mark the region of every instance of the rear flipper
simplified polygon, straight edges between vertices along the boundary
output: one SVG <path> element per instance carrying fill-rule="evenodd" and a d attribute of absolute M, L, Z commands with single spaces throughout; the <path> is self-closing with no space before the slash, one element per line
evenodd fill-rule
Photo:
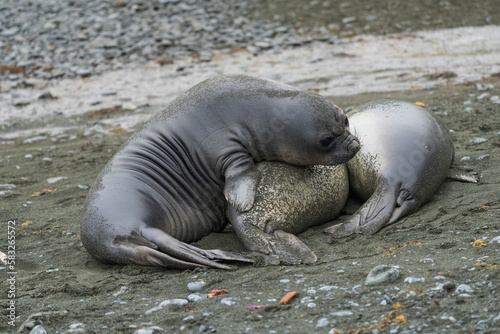
<path fill-rule="evenodd" d="M 209 267 L 221 269 L 229 269 L 231 268 L 215 261 L 231 261 L 251 263 L 254 261 L 242 256 L 221 250 L 204 250 L 178 240 L 159 229 L 147 227 L 141 230 L 141 235 L 135 234 L 125 237 L 116 237 L 112 244 L 120 254 L 119 257 L 129 259 L 129 262 L 143 265 L 158 266 L 162 266 L 170 268 L 191 269 L 199 267 Z"/>
<path fill-rule="evenodd" d="M 267 255 L 271 263 L 276 261 L 270 259 L 278 256 L 280 264 L 307 264 L 316 262 L 317 258 L 315 254 L 298 238 L 294 235 L 280 230 L 273 231 L 272 233 L 267 233 L 243 218 L 232 206 L 229 209 L 229 217 L 235 231 L 246 250 L 250 252 L 255 252 Z"/>
<path fill-rule="evenodd" d="M 408 191 L 400 188 L 400 183 L 392 185 L 386 183 L 382 183 L 371 196 L 354 214 L 348 222 L 335 225 L 325 229 L 325 233 L 328 233 L 337 238 L 345 237 L 354 233 L 359 233 L 369 235 L 376 233 L 382 228 L 395 222 L 401 218 L 414 212 L 418 209 L 419 205 L 418 201 L 412 197 Z"/>

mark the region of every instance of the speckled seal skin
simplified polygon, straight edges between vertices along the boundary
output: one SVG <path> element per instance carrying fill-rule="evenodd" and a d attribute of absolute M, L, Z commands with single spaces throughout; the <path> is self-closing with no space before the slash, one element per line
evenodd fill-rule
<path fill-rule="evenodd" d="M 447 176 L 454 159 L 454 148 L 449 131 L 441 124 L 425 109 L 412 103 L 386 100 L 368 103 L 355 108 L 348 113 L 351 131 L 359 138 L 362 147 L 358 154 L 347 163 L 350 186 L 353 193 L 366 202 L 353 215 L 347 222 L 330 227 L 325 231 L 336 237 L 342 237 L 355 233 L 372 234 L 404 217 L 413 213 L 423 204 L 429 200 Z"/>
<path fill-rule="evenodd" d="M 262 178 L 259 184 L 252 209 L 246 212 L 238 212 L 234 209 L 229 211 L 229 217 L 246 250 L 265 254 L 269 264 L 305 264 L 317 262 L 316 256 L 295 234 L 301 233 L 310 227 L 323 224 L 336 218 L 347 200 L 349 191 L 349 184 L 347 170 L 345 164 L 334 166 L 324 166 L 318 165 L 306 167 L 293 166 L 278 162 L 266 162 L 257 163 L 257 168 L 262 172 Z"/>
<path fill-rule="evenodd" d="M 203 250 L 188 244 L 216 231 L 221 231 L 227 223 L 226 214 L 227 206 L 242 213 L 251 209 L 261 174 L 254 161 L 269 160 L 304 166 L 341 164 L 353 157 L 359 149 L 359 142 L 346 128 L 347 118 L 339 107 L 319 95 L 275 82 L 242 75 L 228 75 L 211 78 L 195 86 L 174 100 L 161 112 L 155 116 L 130 138 L 103 169 L 88 194 L 81 225 L 81 239 L 85 248 L 94 258 L 107 263 L 130 263 L 177 268 L 211 267 L 226 269 L 230 267 L 218 261 L 251 261 L 241 256 L 219 250 Z"/>

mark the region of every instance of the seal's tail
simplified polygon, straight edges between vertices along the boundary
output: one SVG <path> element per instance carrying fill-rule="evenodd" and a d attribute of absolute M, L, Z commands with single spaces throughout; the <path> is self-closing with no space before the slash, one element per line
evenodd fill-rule
<path fill-rule="evenodd" d="M 221 269 L 231 269 L 228 266 L 215 261 L 233 261 L 250 263 L 254 261 L 236 254 L 221 250 L 204 250 L 178 240 L 159 229 L 155 228 L 145 228 L 141 230 L 141 234 L 136 234 L 125 239 L 115 239 L 112 244 L 120 253 L 132 263 L 143 265 L 156 266 L 162 266 L 170 268 L 189 269 L 193 269 L 199 267 L 209 267 Z"/>
<path fill-rule="evenodd" d="M 417 200 L 409 197 L 409 192 L 401 188 L 401 183 L 393 184 L 386 182 L 382 182 L 377 188 L 370 198 L 362 205 L 346 223 L 338 224 L 325 229 L 325 232 L 330 234 L 336 238 L 344 237 L 355 233 L 370 234 L 374 234 L 382 228 L 395 222 L 399 219 L 413 212 L 418 209 L 419 205 Z"/>

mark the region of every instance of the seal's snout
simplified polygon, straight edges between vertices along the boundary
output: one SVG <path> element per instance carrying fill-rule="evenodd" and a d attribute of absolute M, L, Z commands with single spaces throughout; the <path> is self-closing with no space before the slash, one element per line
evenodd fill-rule
<path fill-rule="evenodd" d="M 346 131 L 347 135 L 344 140 L 343 144 L 346 148 L 348 152 L 352 153 L 353 156 L 360 150 L 361 146 L 359 139 L 348 131 Z"/>
<path fill-rule="evenodd" d="M 360 150 L 361 146 L 361 145 L 358 138 L 351 136 L 353 137 L 351 141 L 348 145 L 348 150 L 354 154 L 358 152 Z"/>

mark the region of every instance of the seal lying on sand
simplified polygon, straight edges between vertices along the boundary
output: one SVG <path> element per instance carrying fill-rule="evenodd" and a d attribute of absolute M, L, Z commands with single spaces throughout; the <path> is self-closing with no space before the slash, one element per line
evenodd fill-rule
<path fill-rule="evenodd" d="M 396 101 L 379 101 L 358 106 L 348 114 L 351 130 L 360 140 L 362 147 L 360 151 L 347 165 L 351 190 L 357 196 L 366 201 L 347 222 L 329 227 L 325 231 L 336 237 L 342 237 L 355 233 L 372 234 L 406 216 L 415 212 L 419 207 L 430 199 L 447 176 L 454 157 L 454 147 L 448 130 L 423 108 L 411 103 Z"/>
<path fill-rule="evenodd" d="M 344 206 L 348 197 L 349 185 L 347 170 L 344 164 L 336 166 L 319 166 L 299 167 L 277 162 L 259 162 L 256 167 L 261 171 L 262 175 L 252 209 L 246 212 L 239 212 L 230 208 L 229 219 L 247 251 L 263 253 L 269 256 L 265 259 L 271 264 L 289 264 L 314 263 L 317 259 L 314 253 L 298 238 L 294 235 L 302 232 L 310 227 L 323 224 L 336 218 Z"/>
<path fill-rule="evenodd" d="M 226 225 L 225 213 L 229 202 L 229 210 L 248 211 L 252 206 L 261 175 L 253 162 L 264 160 L 280 161 L 296 165 L 331 165 L 344 163 L 355 155 L 359 148 L 359 143 L 346 127 L 347 119 L 342 110 L 321 96 L 279 83 L 240 75 L 214 77 L 197 85 L 174 100 L 160 113 L 154 117 L 129 139 L 105 167 L 90 190 L 85 204 L 81 228 L 81 239 L 84 246 L 94 258 L 106 263 L 131 263 L 179 268 L 192 268 L 204 266 L 227 269 L 228 267 L 215 261 L 250 261 L 241 256 L 219 250 L 203 250 L 188 244 L 214 231 L 221 231 Z M 239 238 L 246 238 L 243 232 Z"/>

